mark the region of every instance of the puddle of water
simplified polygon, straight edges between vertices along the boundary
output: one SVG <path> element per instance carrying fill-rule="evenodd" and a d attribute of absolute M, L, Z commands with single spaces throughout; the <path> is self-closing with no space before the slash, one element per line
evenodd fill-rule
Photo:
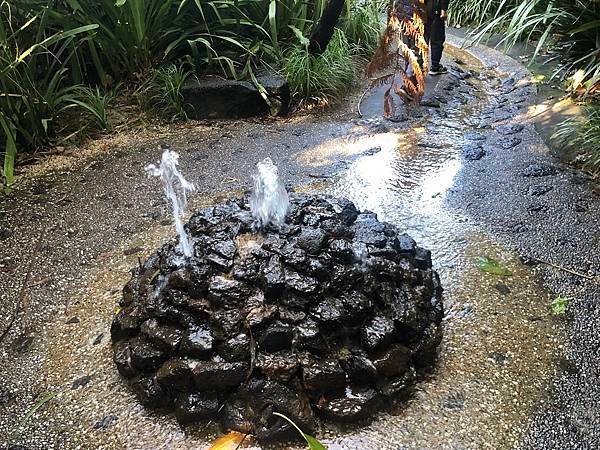
<path fill-rule="evenodd" d="M 435 371 L 419 384 L 415 396 L 406 404 L 394 411 L 378 415 L 371 425 L 348 431 L 322 430 L 320 436 L 330 449 L 457 449 L 508 448 L 515 444 L 530 412 L 540 397 L 553 370 L 554 354 L 558 344 L 555 328 L 547 308 L 549 297 L 518 259 L 482 233 L 464 217 L 446 208 L 444 201 L 461 166 L 460 144 L 471 127 L 467 119 L 483 107 L 486 98 L 481 95 L 467 105 L 450 104 L 445 109 L 449 117 L 439 120 L 435 133 L 427 131 L 429 123 L 423 122 L 413 129 L 397 133 L 382 133 L 334 140 L 337 154 L 355 155 L 361 149 L 382 148 L 349 163 L 342 174 L 305 189 L 349 197 L 359 208 L 372 210 L 411 235 L 424 247 L 431 249 L 444 286 L 447 315 L 444 325 L 445 336 Z M 148 412 L 138 404 L 114 368 L 108 333 L 120 287 L 128 280 L 128 268 L 135 264 L 136 256 L 124 257 L 119 251 L 104 263 L 108 269 L 99 273 L 74 310 L 82 322 L 72 330 L 62 326 L 50 332 L 44 378 L 49 385 L 65 386 L 65 390 L 48 408 L 50 415 L 60 415 L 69 426 L 69 441 L 105 448 L 203 448 L 207 437 L 196 429 L 182 430 L 172 417 Z M 486 255 L 502 261 L 513 271 L 513 276 L 504 279 L 480 272 L 472 265 L 472 257 Z M 149 253 L 174 234 L 172 227 L 163 227 L 143 233 L 138 242 Z M 93 424 L 111 413 L 119 418 L 113 426 L 100 432 L 93 429 Z M 92 382 L 84 389 L 70 390 L 70 383 L 79 376 L 92 375 Z M 323 148 L 308 150 L 298 158 L 309 160 L 334 150 Z M 206 200 L 193 202 L 190 209 L 221 201 L 228 195 L 219 195 Z M 93 344 L 102 331 L 106 334 L 101 344 Z"/>

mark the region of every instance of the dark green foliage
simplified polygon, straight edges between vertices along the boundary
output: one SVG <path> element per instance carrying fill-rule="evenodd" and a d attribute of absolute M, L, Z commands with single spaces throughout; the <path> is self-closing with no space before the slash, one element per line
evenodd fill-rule
<path fill-rule="evenodd" d="M 292 90 L 305 100 L 312 97 L 332 98 L 347 90 L 353 80 L 355 72 L 350 45 L 344 33 L 337 29 L 332 39 L 324 52 L 319 55 L 313 55 L 309 53 L 308 46 L 299 46 L 292 49 L 285 59 L 283 70 L 284 75 L 288 81 Z"/>
<path fill-rule="evenodd" d="M 500 33 L 504 35 L 500 43 L 510 47 L 521 41 L 535 42 L 534 58 L 545 46 L 555 46 L 562 56 L 562 63 L 558 73 L 567 75 L 569 89 L 583 95 L 597 92 L 600 88 L 600 3 L 596 1 L 582 0 L 532 0 L 528 1 L 498 0 L 483 2 L 468 0 L 464 2 L 451 2 L 451 20 L 460 23 L 468 23 L 478 25 L 472 36 L 475 41 L 482 41 L 491 33 Z"/>
<path fill-rule="evenodd" d="M 600 105 L 585 107 L 583 117 L 570 119 L 560 124 L 553 138 L 559 145 L 563 145 L 568 150 L 580 152 L 580 156 L 583 160 L 584 167 L 588 169 L 597 175 L 600 174 Z"/>

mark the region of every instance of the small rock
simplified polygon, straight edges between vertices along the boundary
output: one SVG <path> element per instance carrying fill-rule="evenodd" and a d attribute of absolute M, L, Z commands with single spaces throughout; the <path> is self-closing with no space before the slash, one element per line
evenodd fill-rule
<path fill-rule="evenodd" d="M 123 253 L 125 256 L 129 256 L 143 251 L 144 249 L 144 248 L 140 246 L 137 246 L 133 247 L 123 250 Z"/>
<path fill-rule="evenodd" d="M 373 359 L 373 363 L 377 370 L 378 374 L 388 377 L 400 375 L 406 370 L 410 361 L 410 350 L 407 348 L 399 344 L 394 344 L 389 348 L 375 355 Z"/>
<path fill-rule="evenodd" d="M 368 349 L 373 350 L 388 343 L 392 340 L 395 331 L 394 322 L 392 319 L 384 316 L 375 316 L 366 324 L 364 326 L 361 331 L 361 340 Z"/>
<path fill-rule="evenodd" d="M 500 141 L 500 146 L 505 149 L 509 149 L 514 147 L 518 145 L 522 142 L 522 139 L 518 137 L 510 137 Z"/>
<path fill-rule="evenodd" d="M 175 414 L 178 421 L 183 424 L 195 422 L 202 419 L 211 418 L 215 415 L 219 408 L 219 401 L 215 395 L 208 393 L 182 393 L 177 398 L 175 402 Z"/>
<path fill-rule="evenodd" d="M 317 404 L 317 408 L 325 417 L 344 422 L 352 422 L 363 419 L 370 416 L 380 405 L 380 398 L 376 391 L 372 389 L 362 389 L 348 388 L 343 397 L 329 399 L 322 396 Z"/>
<path fill-rule="evenodd" d="M 260 335 L 258 340 L 261 351 L 274 352 L 281 350 L 289 349 L 291 347 L 293 336 L 293 328 L 290 326 L 281 322 L 276 322 L 267 327 Z"/>
<path fill-rule="evenodd" d="M 179 391 L 184 391 L 188 389 L 192 382 L 190 364 L 186 360 L 179 358 L 173 358 L 166 361 L 158 370 L 156 374 L 156 378 L 159 383 L 167 387 L 167 388 Z"/>
<path fill-rule="evenodd" d="M 175 352 L 179 346 L 182 338 L 182 331 L 172 326 L 160 325 L 156 319 L 149 319 L 141 325 L 141 332 L 145 335 L 154 343 L 172 352 Z"/>
<path fill-rule="evenodd" d="M 469 132 L 464 134 L 464 138 L 468 140 L 475 141 L 482 141 L 487 139 L 486 135 L 482 133 L 473 132 Z"/>
<path fill-rule="evenodd" d="M 80 321 L 79 317 L 75 316 L 73 316 L 64 323 L 69 324 L 75 324 L 80 323 Z"/>
<path fill-rule="evenodd" d="M 307 367 L 303 367 L 303 384 L 306 389 L 319 392 L 325 392 L 332 391 L 343 388 L 346 383 L 345 373 L 337 360 L 327 360 L 310 363 Z"/>
<path fill-rule="evenodd" d="M 2 227 L 0 227 L 0 241 L 2 241 L 6 240 L 12 236 L 12 231 L 6 228 Z"/>
<path fill-rule="evenodd" d="M 191 329 L 182 335 L 180 349 L 181 353 L 201 357 L 208 355 L 211 351 L 213 346 L 213 336 L 210 328 L 206 325 L 202 325 Z"/>
<path fill-rule="evenodd" d="M 443 408 L 452 410 L 455 409 L 463 409 L 465 401 L 464 395 L 460 392 L 456 392 L 450 394 L 444 398 L 442 406 Z"/>
<path fill-rule="evenodd" d="M 141 371 L 150 371 L 157 368 L 166 360 L 167 356 L 165 351 L 157 347 L 145 339 L 137 336 L 130 341 L 131 361 L 132 365 Z"/>
<path fill-rule="evenodd" d="M 6 405 L 7 404 L 15 398 L 15 395 L 11 390 L 4 386 L 0 386 L 0 406 Z"/>
<path fill-rule="evenodd" d="M 92 344 L 93 345 L 97 345 L 101 343 L 103 339 L 104 335 L 104 333 L 99 333 L 94 340 Z"/>
<path fill-rule="evenodd" d="M 71 389 L 74 390 L 80 387 L 82 387 L 86 385 L 91 381 L 92 377 L 88 375 L 85 375 L 73 381 Z"/>
<path fill-rule="evenodd" d="M 522 170 L 521 170 L 520 174 L 525 177 L 540 177 L 554 175 L 558 172 L 555 167 L 551 165 L 543 163 L 532 163 L 527 166 Z"/>
<path fill-rule="evenodd" d="M 497 351 L 493 351 L 488 353 L 488 358 L 492 361 L 498 365 L 504 365 L 508 359 L 506 353 Z"/>
<path fill-rule="evenodd" d="M 94 429 L 102 429 L 102 430 L 106 429 L 112 425 L 112 424 L 118 420 L 118 416 L 112 414 L 106 416 L 100 420 L 96 422 L 93 426 Z"/>
<path fill-rule="evenodd" d="M 347 359 L 342 362 L 343 367 L 349 378 L 353 382 L 363 386 L 370 385 L 376 380 L 377 372 L 376 367 L 366 354 L 362 354 L 360 351 L 355 354 L 353 354 Z"/>
<path fill-rule="evenodd" d="M 501 134 L 503 135 L 507 135 L 516 134 L 524 130 L 524 125 L 522 124 L 506 124 L 508 125 L 503 125 L 496 127 L 496 131 Z"/>
<path fill-rule="evenodd" d="M 553 186 L 549 185 L 533 185 L 528 188 L 528 194 L 532 196 L 541 196 L 547 193 L 553 189 Z"/>
<path fill-rule="evenodd" d="M 511 293 L 511 290 L 503 283 L 498 283 L 494 285 L 494 288 L 503 295 L 507 295 Z"/>
<path fill-rule="evenodd" d="M 226 390 L 235 387 L 245 380 L 248 374 L 249 365 L 244 362 L 220 362 L 208 361 L 206 362 L 200 362 L 192 369 L 192 373 L 195 383 L 199 390 L 205 391 L 216 390 Z"/>
<path fill-rule="evenodd" d="M 461 152 L 464 159 L 472 161 L 478 160 L 485 156 L 486 152 L 482 146 L 478 145 L 470 144 L 472 145 L 467 145 L 463 146 Z"/>
<path fill-rule="evenodd" d="M 326 244 L 326 240 L 327 238 L 325 234 L 321 229 L 307 228 L 303 228 L 301 233 L 297 239 L 297 245 L 304 250 L 309 254 L 314 255 L 318 255 Z"/>

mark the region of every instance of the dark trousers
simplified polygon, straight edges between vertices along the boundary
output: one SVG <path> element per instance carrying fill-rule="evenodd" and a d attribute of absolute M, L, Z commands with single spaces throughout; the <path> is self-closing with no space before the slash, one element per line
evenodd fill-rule
<path fill-rule="evenodd" d="M 434 13 L 429 15 L 425 28 L 425 41 L 429 44 L 430 48 L 431 64 L 433 68 L 437 67 L 440 63 L 444 46 L 445 38 L 445 21 L 440 18 L 439 14 Z"/>

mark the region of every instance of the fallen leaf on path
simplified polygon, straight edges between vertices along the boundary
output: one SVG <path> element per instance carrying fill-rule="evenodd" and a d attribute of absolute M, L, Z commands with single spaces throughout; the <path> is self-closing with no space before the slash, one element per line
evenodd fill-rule
<path fill-rule="evenodd" d="M 245 439 L 246 435 L 235 431 L 231 431 L 226 435 L 219 438 L 212 443 L 208 450 L 236 450 L 240 446 L 244 439 Z"/>
<path fill-rule="evenodd" d="M 491 258 L 484 256 L 479 256 L 474 259 L 474 264 L 481 270 L 493 274 L 503 276 L 509 276 L 513 273 L 497 261 Z"/>

